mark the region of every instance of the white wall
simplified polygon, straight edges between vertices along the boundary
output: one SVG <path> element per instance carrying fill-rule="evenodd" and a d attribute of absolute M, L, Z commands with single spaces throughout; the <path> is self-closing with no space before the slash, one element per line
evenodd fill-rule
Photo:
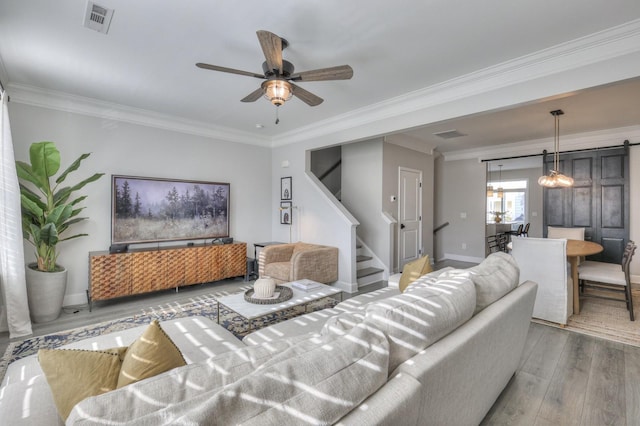
<path fill-rule="evenodd" d="M 324 145 L 307 143 L 300 143 L 274 148 L 272 152 L 272 170 L 271 205 L 274 212 L 278 211 L 280 200 L 280 178 L 288 176 L 292 176 L 293 222 L 291 237 L 292 242 L 300 241 L 333 246 L 339 248 L 339 276 L 337 286 L 346 291 L 352 292 L 357 290 L 356 266 L 354 261 L 355 229 L 359 223 L 312 174 L 308 175 L 305 170 L 310 169 L 310 150 Z M 278 215 L 274 214 L 271 221 L 272 241 L 289 242 L 289 226 L 280 224 Z"/>
<path fill-rule="evenodd" d="M 224 182 L 230 182 L 230 233 L 234 240 L 248 242 L 248 254 L 253 255 L 253 242 L 271 240 L 271 221 L 275 211 L 271 206 L 271 149 L 242 144 L 216 141 L 212 139 L 110 120 L 63 112 L 10 102 L 9 111 L 16 159 L 28 161 L 28 148 L 31 143 L 46 140 L 55 142 L 62 155 L 62 169 L 66 167 L 82 153 L 91 152 L 91 156 L 82 163 L 81 168 L 70 176 L 64 183 L 76 182 L 96 172 L 104 172 L 106 176 L 82 189 L 88 196 L 84 203 L 83 216 L 90 218 L 69 231 L 76 233 L 89 233 L 87 237 L 60 243 L 59 262 L 69 270 L 69 279 L 64 305 L 86 303 L 86 291 L 88 284 L 88 253 L 92 251 L 107 250 L 110 244 L 111 184 L 110 175 L 114 174 Z M 32 246 L 27 244 L 24 249 L 27 262 L 34 259 Z M 186 243 L 177 241 L 174 245 Z"/>

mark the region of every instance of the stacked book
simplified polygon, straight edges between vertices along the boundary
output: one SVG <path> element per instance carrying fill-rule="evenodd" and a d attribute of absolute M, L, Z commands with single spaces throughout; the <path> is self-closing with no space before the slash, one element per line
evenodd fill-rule
<path fill-rule="evenodd" d="M 291 285 L 292 287 L 306 291 L 314 290 L 323 286 L 323 284 L 307 279 L 303 279 L 292 282 Z"/>

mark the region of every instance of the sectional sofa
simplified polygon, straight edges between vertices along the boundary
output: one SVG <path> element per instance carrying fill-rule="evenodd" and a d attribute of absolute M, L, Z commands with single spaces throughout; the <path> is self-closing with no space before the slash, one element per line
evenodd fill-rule
<path fill-rule="evenodd" d="M 414 425 L 435 424 L 476 425 L 482 420 L 518 367 L 526 339 L 537 288 L 537 283 L 525 282 L 519 285 L 519 270 L 512 257 L 504 253 L 494 253 L 476 267 L 465 270 L 445 269 L 422 276 L 401 293 L 390 287 L 345 300 L 335 307 L 297 317 L 250 334 L 241 342 L 225 329 L 205 318 L 192 317 L 163 322 L 162 327 L 184 354 L 187 365 L 104 394 L 85 399 L 74 407 L 66 424 L 247 424 L 264 425 L 275 424 Z M 50 390 L 35 357 L 29 357 L 15 362 L 10 366 L 0 391 L 0 418 L 7 424 L 61 424 Z M 73 347 L 96 349 L 127 345 L 141 333 L 140 327 L 69 345 Z"/>

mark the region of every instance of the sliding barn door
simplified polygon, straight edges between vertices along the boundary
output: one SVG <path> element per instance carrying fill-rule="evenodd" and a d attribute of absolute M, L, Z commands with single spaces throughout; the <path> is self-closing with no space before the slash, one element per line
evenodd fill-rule
<path fill-rule="evenodd" d="M 574 178 L 574 187 L 544 189 L 544 236 L 547 236 L 547 226 L 572 227 L 585 227 L 585 239 L 600 243 L 605 248 L 602 253 L 593 257 L 593 259 L 616 263 L 620 263 L 625 245 L 629 238 L 629 172 L 628 145 L 623 148 L 618 148 L 562 154 L 560 162 L 560 171 L 565 174 Z M 552 155 L 545 159 L 545 174 L 553 167 Z"/>

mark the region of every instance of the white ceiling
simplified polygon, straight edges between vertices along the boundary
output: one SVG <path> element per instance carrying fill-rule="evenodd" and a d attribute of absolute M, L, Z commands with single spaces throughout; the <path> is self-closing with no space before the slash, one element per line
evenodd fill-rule
<path fill-rule="evenodd" d="M 570 42 L 640 18 L 640 0 L 486 1 L 441 0 L 392 2 L 384 0 L 367 0 L 308 2 L 281 0 L 277 2 L 191 0 L 187 2 L 160 0 L 97 0 L 96 4 L 116 10 L 107 35 L 82 27 L 86 6 L 85 0 L 1 0 L 0 5 L 0 80 L 11 92 L 28 88 L 42 93 L 70 95 L 208 125 L 272 142 L 280 136 L 325 120 L 345 117 L 372 106 L 499 64 Z M 455 119 L 408 131 L 408 136 L 442 152 L 549 137 L 553 129 L 552 109 L 563 108 L 566 114 L 561 118 L 563 133 L 575 133 L 640 124 L 640 80 L 630 80 L 620 84 L 559 96 L 510 109 Z M 265 99 L 243 104 L 239 100 L 257 88 L 261 81 L 255 78 L 210 71 L 194 67 L 197 61 L 260 73 L 264 58 L 255 33 L 260 29 L 271 31 L 290 41 L 283 57 L 302 71 L 349 63 L 354 70 L 354 78 L 344 81 L 298 83 L 326 101 L 312 108 L 295 98 L 280 108 L 280 124 L 275 125 L 275 108 Z M 469 135 L 444 141 L 431 133 L 454 129 Z"/>

